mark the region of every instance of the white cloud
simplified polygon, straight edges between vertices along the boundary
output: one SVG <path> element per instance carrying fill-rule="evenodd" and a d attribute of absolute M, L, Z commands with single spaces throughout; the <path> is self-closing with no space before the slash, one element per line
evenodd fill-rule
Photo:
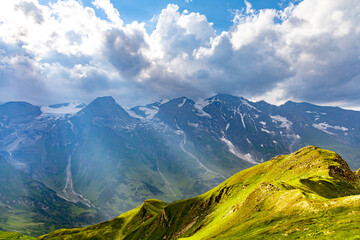
<path fill-rule="evenodd" d="M 289 99 L 310 101 L 322 103 L 331 101 L 344 103 L 353 106 L 360 102 L 359 94 L 360 90 L 360 5 L 354 0 L 339 1 L 335 0 L 304 0 L 297 5 L 291 4 L 282 11 L 272 9 L 260 10 L 253 9 L 249 1 L 245 1 L 246 9 L 236 12 L 233 26 L 227 31 L 217 34 L 205 15 L 186 11 L 180 12 L 178 5 L 170 4 L 153 20 L 157 27 L 152 33 L 146 32 L 145 24 L 136 22 L 124 26 L 119 13 L 108 0 L 92 0 L 93 7 L 84 7 L 80 1 L 72 0 L 60 1 L 47 5 L 40 5 L 37 0 L 15 0 L 0 2 L 0 69 L 2 93 L 15 100 L 24 96 L 22 88 L 17 86 L 32 86 L 43 90 L 45 96 L 69 98 L 74 95 L 80 98 L 87 98 L 103 95 L 121 95 L 124 100 L 129 102 L 141 98 L 168 98 L 184 95 L 196 98 L 219 92 L 242 95 L 255 99 L 264 98 L 275 103 Z M 102 9 L 108 17 L 104 21 L 95 14 L 94 8 Z M 42 101 L 34 94 L 26 94 L 28 100 Z"/>
<path fill-rule="evenodd" d="M 120 19 L 120 15 L 117 9 L 116 10 L 110 1 L 111 0 L 95 0 L 91 3 L 97 8 L 99 8 L 103 9 L 107 16 L 109 20 L 111 20 L 113 23 L 118 25 L 121 26 L 123 25 L 123 21 Z"/>
<path fill-rule="evenodd" d="M 283 56 L 287 56 L 287 60 L 297 72 L 296 76 L 287 81 L 287 93 L 292 95 L 297 98 L 313 101 L 329 101 L 330 96 L 335 101 L 350 99 L 350 96 L 355 97 L 355 92 L 359 92 L 360 88 L 359 79 L 360 68 L 358 66 L 359 62 L 360 42 L 360 34 L 358 22 L 360 21 L 360 6 L 354 1 L 349 0 L 347 1 L 303 1 L 293 10 L 288 18 L 281 26 L 280 32 L 282 37 L 279 43 L 279 47 Z"/>
<path fill-rule="evenodd" d="M 244 17 L 239 17 L 238 23 L 235 28 L 231 33 L 230 39 L 233 46 L 234 50 L 238 50 L 242 47 L 259 40 L 259 38 L 273 38 L 277 36 L 273 36 L 275 30 L 274 27 L 274 19 L 276 16 L 276 11 L 271 9 L 266 10 L 261 10 L 257 15 L 252 11 L 248 10 L 246 11 L 252 14 Z M 267 39 L 270 41 L 277 40 L 275 39 Z"/>
<path fill-rule="evenodd" d="M 106 34 L 113 28 L 123 29 L 120 18 L 116 19 L 116 10 L 111 16 L 111 7 L 105 1 L 96 3 L 108 14 L 110 22 L 101 19 L 96 16 L 93 8 L 83 6 L 80 2 L 73 0 L 61 1 L 45 6 L 34 0 L 24 1 L 2 1 L 0 9 L 0 48 L 2 48 L 2 56 L 0 56 L 0 75 L 3 76 L 2 100 L 26 100 L 36 103 L 49 103 L 46 101 L 62 101 L 68 99 L 88 99 L 104 94 L 122 92 L 125 88 L 120 74 L 103 53 L 106 41 Z M 127 31 L 132 31 L 130 26 Z"/>
<path fill-rule="evenodd" d="M 193 51 L 202 46 L 206 46 L 210 39 L 210 38 L 215 36 L 215 32 L 212 27 L 212 23 L 208 22 L 205 16 L 197 13 L 189 13 L 185 11 L 182 13 L 179 12 L 179 7 L 173 4 L 169 4 L 166 9 L 163 9 L 159 17 L 156 28 L 149 38 L 151 48 L 148 57 L 151 58 L 161 58 L 167 62 L 180 56 L 181 57 L 192 55 Z"/>
<path fill-rule="evenodd" d="M 102 37 L 102 32 L 110 28 L 106 22 L 98 18 L 95 14 L 94 9 L 88 7 L 84 7 L 78 2 L 74 0 L 63 1 L 59 1 L 48 6 L 41 5 L 35 0 L 30 2 L 18 0 L 1 2 L 0 15 L 0 20 L 2 24 L 0 24 L 0 37 L 4 42 L 12 44 L 21 44 L 23 48 L 34 54 L 38 60 L 52 52 L 56 52 L 68 55 L 93 55 L 100 51 Z M 31 6 L 31 13 L 27 10 L 22 6 Z"/>
<path fill-rule="evenodd" d="M 344 132 L 348 131 L 348 128 L 340 126 L 333 126 L 328 124 L 324 122 L 321 123 L 315 124 L 312 125 L 312 126 L 322 131 L 331 135 L 335 135 L 336 134 L 327 130 L 328 128 L 333 129 L 339 131 L 344 131 Z"/>

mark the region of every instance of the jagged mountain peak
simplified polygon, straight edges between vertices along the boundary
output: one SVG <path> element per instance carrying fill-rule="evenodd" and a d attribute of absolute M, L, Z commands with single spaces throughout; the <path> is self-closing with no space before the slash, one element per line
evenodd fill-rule
<path fill-rule="evenodd" d="M 253 103 L 242 97 L 233 96 L 228 94 L 218 94 L 214 96 L 206 99 L 198 99 L 196 102 L 184 96 L 164 101 L 160 101 L 144 106 L 137 106 L 130 109 L 131 113 L 135 113 L 134 116 L 140 118 L 152 119 L 160 110 L 160 116 L 163 112 L 176 114 L 181 112 L 182 114 L 185 112 L 192 115 L 198 115 L 196 116 L 211 118 L 211 115 L 204 111 L 205 108 L 212 104 L 216 104 L 220 103 L 225 106 L 232 109 L 237 108 L 241 105 L 243 109 L 244 108 L 258 110 L 254 107 Z"/>
<path fill-rule="evenodd" d="M 154 118 L 158 113 L 160 109 L 163 110 L 172 112 L 173 111 L 178 111 L 178 109 L 183 107 L 184 105 L 188 106 L 188 104 L 193 105 L 196 103 L 184 96 L 182 97 L 181 97 L 169 100 L 164 100 L 162 99 L 156 102 L 142 106 L 137 106 L 130 109 L 129 109 L 128 113 L 134 117 L 137 118 L 142 119 L 146 119 L 148 120 Z"/>
<path fill-rule="evenodd" d="M 221 94 L 217 94 L 209 98 L 208 99 L 208 100 L 213 101 L 233 101 L 246 100 L 245 98 L 231 95 L 232 94 L 227 94 L 219 93 Z"/>
<path fill-rule="evenodd" d="M 175 98 L 161 105 L 173 106 L 178 105 L 177 107 L 182 107 L 186 104 L 191 104 L 192 106 L 195 102 L 192 100 L 184 96 L 176 98 Z"/>
<path fill-rule="evenodd" d="M 115 109 L 125 109 L 111 96 L 101 96 L 103 97 L 98 97 L 96 98 L 87 105 L 86 108 L 91 108 L 102 107 L 108 109 L 112 108 Z"/>
<path fill-rule="evenodd" d="M 218 94 L 214 96 L 205 100 L 209 102 L 209 104 L 214 103 L 220 103 L 223 105 L 231 108 L 236 107 L 242 106 L 250 110 L 250 109 L 257 110 L 252 102 L 243 97 L 240 97 L 227 94 Z"/>
<path fill-rule="evenodd" d="M 289 100 L 287 101 L 283 104 L 281 105 L 295 105 L 299 103 Z"/>
<path fill-rule="evenodd" d="M 181 126 L 181 122 L 187 121 L 191 121 L 193 119 L 197 117 L 197 112 L 194 106 L 195 102 L 192 100 L 185 97 L 180 97 L 171 100 L 159 106 L 158 111 L 155 116 L 162 121 L 163 121 L 169 124 L 173 127 L 177 128 L 179 123 Z"/>
<path fill-rule="evenodd" d="M 89 105 L 94 104 L 99 104 L 114 105 L 118 105 L 114 98 L 111 96 L 105 96 L 101 97 L 98 97 L 92 101 Z"/>
<path fill-rule="evenodd" d="M 84 108 L 78 113 L 78 116 L 84 116 L 91 119 L 97 117 L 99 117 L 107 120 L 108 121 L 120 121 L 123 123 L 130 123 L 135 119 L 129 115 L 129 113 L 118 104 L 113 97 L 109 96 L 104 96 L 106 97 L 99 97 L 94 100 L 88 105 Z"/>

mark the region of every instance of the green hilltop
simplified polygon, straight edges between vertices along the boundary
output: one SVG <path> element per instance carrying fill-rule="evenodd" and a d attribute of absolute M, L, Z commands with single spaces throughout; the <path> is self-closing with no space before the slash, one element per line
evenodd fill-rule
<path fill-rule="evenodd" d="M 239 172 L 215 188 L 206 193 L 195 198 L 173 202 L 169 204 L 156 200 L 147 200 L 142 205 L 111 220 L 88 227 L 75 229 L 61 229 L 40 237 L 41 240 L 54 239 L 180 239 L 186 240 L 205 239 L 278 239 L 292 238 L 309 239 L 360 239 L 360 182 L 358 172 L 352 172 L 347 164 L 340 156 L 333 152 L 312 146 L 308 146 L 288 155 L 278 156 L 269 161 Z"/>

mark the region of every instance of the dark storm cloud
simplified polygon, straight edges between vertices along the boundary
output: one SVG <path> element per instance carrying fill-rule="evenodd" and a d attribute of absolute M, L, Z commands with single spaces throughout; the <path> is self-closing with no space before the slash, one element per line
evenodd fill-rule
<path fill-rule="evenodd" d="M 168 99 L 177 97 L 181 95 L 182 92 L 184 97 L 185 96 L 196 99 L 199 97 L 207 96 L 208 92 L 206 86 L 199 88 L 194 86 L 196 83 L 190 85 L 188 81 L 190 79 L 194 79 L 193 76 L 189 79 L 183 78 L 177 74 L 169 73 L 165 68 L 157 67 L 149 71 L 150 78 L 143 81 L 134 82 L 138 92 L 139 92 L 153 100 L 157 100 L 166 98 Z"/>
<path fill-rule="evenodd" d="M 321 66 L 321 64 L 313 63 L 313 65 L 307 69 L 308 74 L 299 74 L 296 79 L 289 82 L 288 87 L 288 93 L 298 99 L 305 99 L 308 101 L 321 103 L 336 102 L 357 102 L 360 106 L 360 100 L 359 96 L 360 92 L 360 62 L 357 56 L 356 58 L 339 61 L 333 61 Z"/>
<path fill-rule="evenodd" d="M 95 70 L 90 70 L 86 75 L 86 76 L 80 78 L 79 85 L 78 87 L 83 90 L 88 92 L 92 92 L 101 91 L 109 89 L 114 88 L 114 86 L 111 86 L 111 84 L 107 76 L 103 73 L 101 73 Z"/>
<path fill-rule="evenodd" d="M 37 62 L 27 56 L 17 56 L 13 57 L 7 61 L 3 61 L 0 64 L 0 86 L 1 84 L 0 93 L 2 99 L 11 100 L 15 100 L 40 101 L 48 97 L 48 93 L 46 88 L 44 85 L 42 75 L 39 69 L 38 70 Z"/>
<path fill-rule="evenodd" d="M 287 60 L 277 54 L 275 47 L 262 40 L 264 39 L 256 39 L 250 44 L 238 50 L 233 50 L 231 42 L 228 38 L 223 38 L 212 56 L 207 59 L 210 65 L 207 69 L 207 78 L 211 80 L 212 91 L 218 90 L 220 92 L 235 93 L 255 95 L 262 94 L 275 87 L 277 83 L 294 75 L 295 71 L 291 70 L 291 66 Z M 220 74 L 214 74 L 212 69 L 220 70 Z"/>
<path fill-rule="evenodd" d="M 144 38 L 144 34 L 141 32 L 136 30 L 130 34 L 126 34 L 123 30 L 117 29 L 112 29 L 107 32 L 105 46 L 106 46 L 105 53 L 109 60 L 119 71 L 123 76 L 127 78 L 132 79 L 138 75 L 142 69 L 146 68 L 150 64 L 147 60 L 142 54 L 141 49 L 147 46 Z"/>

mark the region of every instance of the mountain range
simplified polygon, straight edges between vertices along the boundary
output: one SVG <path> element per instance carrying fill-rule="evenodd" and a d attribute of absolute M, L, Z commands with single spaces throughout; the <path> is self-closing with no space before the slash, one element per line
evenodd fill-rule
<path fill-rule="evenodd" d="M 60 239 L 167 239 L 220 239 L 224 240 L 235 239 L 358 239 L 360 235 L 359 225 L 360 187 L 359 173 L 352 172 L 348 165 L 340 156 L 333 152 L 312 146 L 308 146 L 288 155 L 279 155 L 271 160 L 242 171 L 236 174 L 215 188 L 197 197 L 168 204 L 158 200 L 148 200 L 138 207 L 112 220 L 82 229 L 62 229 L 38 238 L 42 240 L 51 239 L 55 240 Z"/>
<path fill-rule="evenodd" d="M 267 161 L 279 154 L 288 154 L 299 148 L 309 145 L 314 145 L 335 151 L 345 158 L 353 170 L 360 168 L 360 112 L 342 109 L 337 107 L 326 107 L 305 103 L 288 102 L 280 106 L 271 105 L 263 101 L 252 102 L 244 98 L 221 94 L 209 98 L 196 101 L 183 97 L 124 110 L 112 97 L 100 97 L 88 104 L 66 103 L 40 107 L 24 102 L 10 102 L 0 105 L 0 182 L 0 230 L 9 231 L 17 231 L 34 236 L 47 233 L 57 228 L 80 227 L 113 218 L 124 212 L 134 208 L 148 199 L 155 198 L 167 202 L 194 197 L 210 190 L 240 170 L 246 169 Z M 155 205 L 161 208 L 165 203 L 156 201 Z"/>

